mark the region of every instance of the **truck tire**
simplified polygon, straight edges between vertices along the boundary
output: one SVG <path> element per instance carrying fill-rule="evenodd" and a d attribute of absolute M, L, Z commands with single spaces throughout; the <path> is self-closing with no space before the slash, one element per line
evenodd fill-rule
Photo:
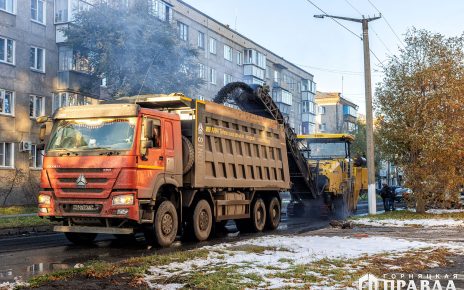
<path fill-rule="evenodd" d="M 251 230 L 255 232 L 261 232 L 264 228 L 266 224 L 266 207 L 264 202 L 262 198 L 257 198 L 253 204 L 252 208 L 251 217 Z"/>
<path fill-rule="evenodd" d="M 169 247 L 174 241 L 176 237 L 178 229 L 178 218 L 176 209 L 172 202 L 168 200 L 164 200 L 160 205 L 157 210 L 155 215 L 154 226 L 154 232 L 155 240 L 158 245 L 162 247 Z"/>
<path fill-rule="evenodd" d="M 268 204 L 267 209 L 267 215 L 266 228 L 270 230 L 274 230 L 275 229 L 279 226 L 281 217 L 281 205 L 279 200 L 277 197 L 273 197 Z"/>
<path fill-rule="evenodd" d="M 194 162 L 194 147 L 190 140 L 186 137 L 182 135 L 182 148 L 183 168 L 183 174 L 185 174 L 189 172 L 193 166 Z"/>
<path fill-rule="evenodd" d="M 201 199 L 196 205 L 193 214 L 193 230 L 195 237 L 198 241 L 203 241 L 208 239 L 210 235 L 213 223 L 213 219 L 212 212 L 210 205 L 205 199 Z"/>
<path fill-rule="evenodd" d="M 95 239 L 97 235 L 98 234 L 90 233 L 82 233 L 66 232 L 65 235 L 67 239 L 71 242 L 76 245 L 91 245 Z"/>

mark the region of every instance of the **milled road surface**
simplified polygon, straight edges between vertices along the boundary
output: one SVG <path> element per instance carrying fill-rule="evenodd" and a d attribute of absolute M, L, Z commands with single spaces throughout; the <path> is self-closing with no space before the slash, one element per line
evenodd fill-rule
<path fill-rule="evenodd" d="M 82 247 L 76 246 L 67 241 L 63 234 L 47 234 L 6 239 L 0 240 L 0 282 L 13 281 L 15 277 L 20 276 L 25 280 L 35 275 L 42 274 L 72 267 L 78 264 L 93 260 L 108 261 L 116 261 L 135 256 L 140 256 L 158 253 L 161 254 L 181 250 L 191 249 L 203 246 L 230 241 L 236 241 L 254 236 L 270 234 L 283 234 L 300 233 L 319 229 L 327 226 L 329 220 L 310 220 L 306 218 L 290 219 L 283 217 L 283 221 L 277 230 L 258 234 L 246 234 L 242 235 L 237 232 L 233 223 L 227 224 L 227 233 L 219 233 L 210 241 L 199 243 L 177 241 L 172 247 L 164 249 L 154 248 L 149 250 L 142 237 L 138 237 L 136 242 L 125 244 L 110 235 L 100 235 L 93 247 Z"/>
<path fill-rule="evenodd" d="M 128 244 L 115 239 L 112 235 L 99 235 L 93 247 L 81 247 L 71 244 L 62 233 L 53 233 L 23 236 L 0 239 L 0 282 L 13 281 L 15 277 L 20 276 L 25 280 L 35 275 L 47 273 L 62 269 L 66 269 L 75 265 L 93 260 L 110 261 L 116 261 L 135 256 L 142 256 L 157 253 L 161 254 L 176 251 L 196 248 L 207 245 L 231 241 L 235 241 L 256 236 L 272 234 L 299 234 L 316 230 L 326 227 L 329 222 L 330 218 L 288 218 L 283 216 L 281 225 L 276 231 L 254 234 L 243 234 L 238 233 L 232 221 L 226 226 L 227 231 L 223 233 L 217 233 L 215 237 L 209 241 L 200 243 L 178 241 L 172 247 L 165 249 L 148 249 L 143 237 L 138 237 L 136 242 Z M 367 202 L 360 201 L 357 214 L 367 213 Z"/>

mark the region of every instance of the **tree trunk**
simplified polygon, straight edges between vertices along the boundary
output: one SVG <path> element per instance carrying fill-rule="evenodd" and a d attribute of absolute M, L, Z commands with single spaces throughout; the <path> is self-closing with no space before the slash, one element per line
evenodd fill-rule
<path fill-rule="evenodd" d="M 417 197 L 416 204 L 416 212 L 419 213 L 425 213 L 426 209 L 425 208 L 425 201 L 421 194 L 420 193 Z"/>

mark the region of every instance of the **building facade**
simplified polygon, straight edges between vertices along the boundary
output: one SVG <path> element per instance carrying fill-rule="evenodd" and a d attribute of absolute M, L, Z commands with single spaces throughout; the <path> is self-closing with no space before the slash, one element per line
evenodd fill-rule
<path fill-rule="evenodd" d="M 72 22 L 77 12 L 91 8 L 95 2 L 108 1 L 123 8 L 130 7 L 132 0 L 0 0 L 0 180 L 0 204 L 34 203 L 43 156 L 43 152 L 37 148 L 39 127 L 35 118 L 44 115 L 51 115 L 58 107 L 98 103 L 105 90 L 100 80 L 89 75 L 89 66 L 85 59 L 73 52 L 61 30 Z M 313 75 L 309 73 L 182 1 L 176 0 L 145 0 L 150 2 L 151 13 L 162 21 L 166 21 L 177 28 L 179 38 L 187 42 L 193 47 L 199 49 L 198 76 L 205 81 L 199 91 L 190 97 L 211 100 L 223 85 L 231 82 L 242 81 L 251 84 L 269 85 L 273 98 L 297 133 L 306 134 L 316 132 L 316 111 L 315 100 L 316 86 Z"/>
<path fill-rule="evenodd" d="M 342 97 L 341 93 L 334 92 L 334 93 L 321 92 L 318 91 L 315 97 L 315 101 L 317 105 L 317 113 L 316 122 L 317 126 L 316 131 L 319 133 L 345 133 L 352 132 L 356 127 L 358 106 L 350 101 Z"/>

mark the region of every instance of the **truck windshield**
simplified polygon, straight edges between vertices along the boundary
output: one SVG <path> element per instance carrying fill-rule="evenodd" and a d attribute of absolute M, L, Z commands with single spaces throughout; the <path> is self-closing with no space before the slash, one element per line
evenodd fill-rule
<path fill-rule="evenodd" d="M 91 119 L 75 119 L 61 120 L 56 124 L 52 133 L 47 150 L 70 150 L 74 151 L 93 150 L 127 150 L 132 147 L 136 122 L 136 118 L 93 118 Z"/>
<path fill-rule="evenodd" d="M 347 155 L 347 150 L 345 142 L 334 142 L 314 143 L 308 142 L 309 147 L 311 150 L 309 159 L 333 158 L 345 158 Z"/>

